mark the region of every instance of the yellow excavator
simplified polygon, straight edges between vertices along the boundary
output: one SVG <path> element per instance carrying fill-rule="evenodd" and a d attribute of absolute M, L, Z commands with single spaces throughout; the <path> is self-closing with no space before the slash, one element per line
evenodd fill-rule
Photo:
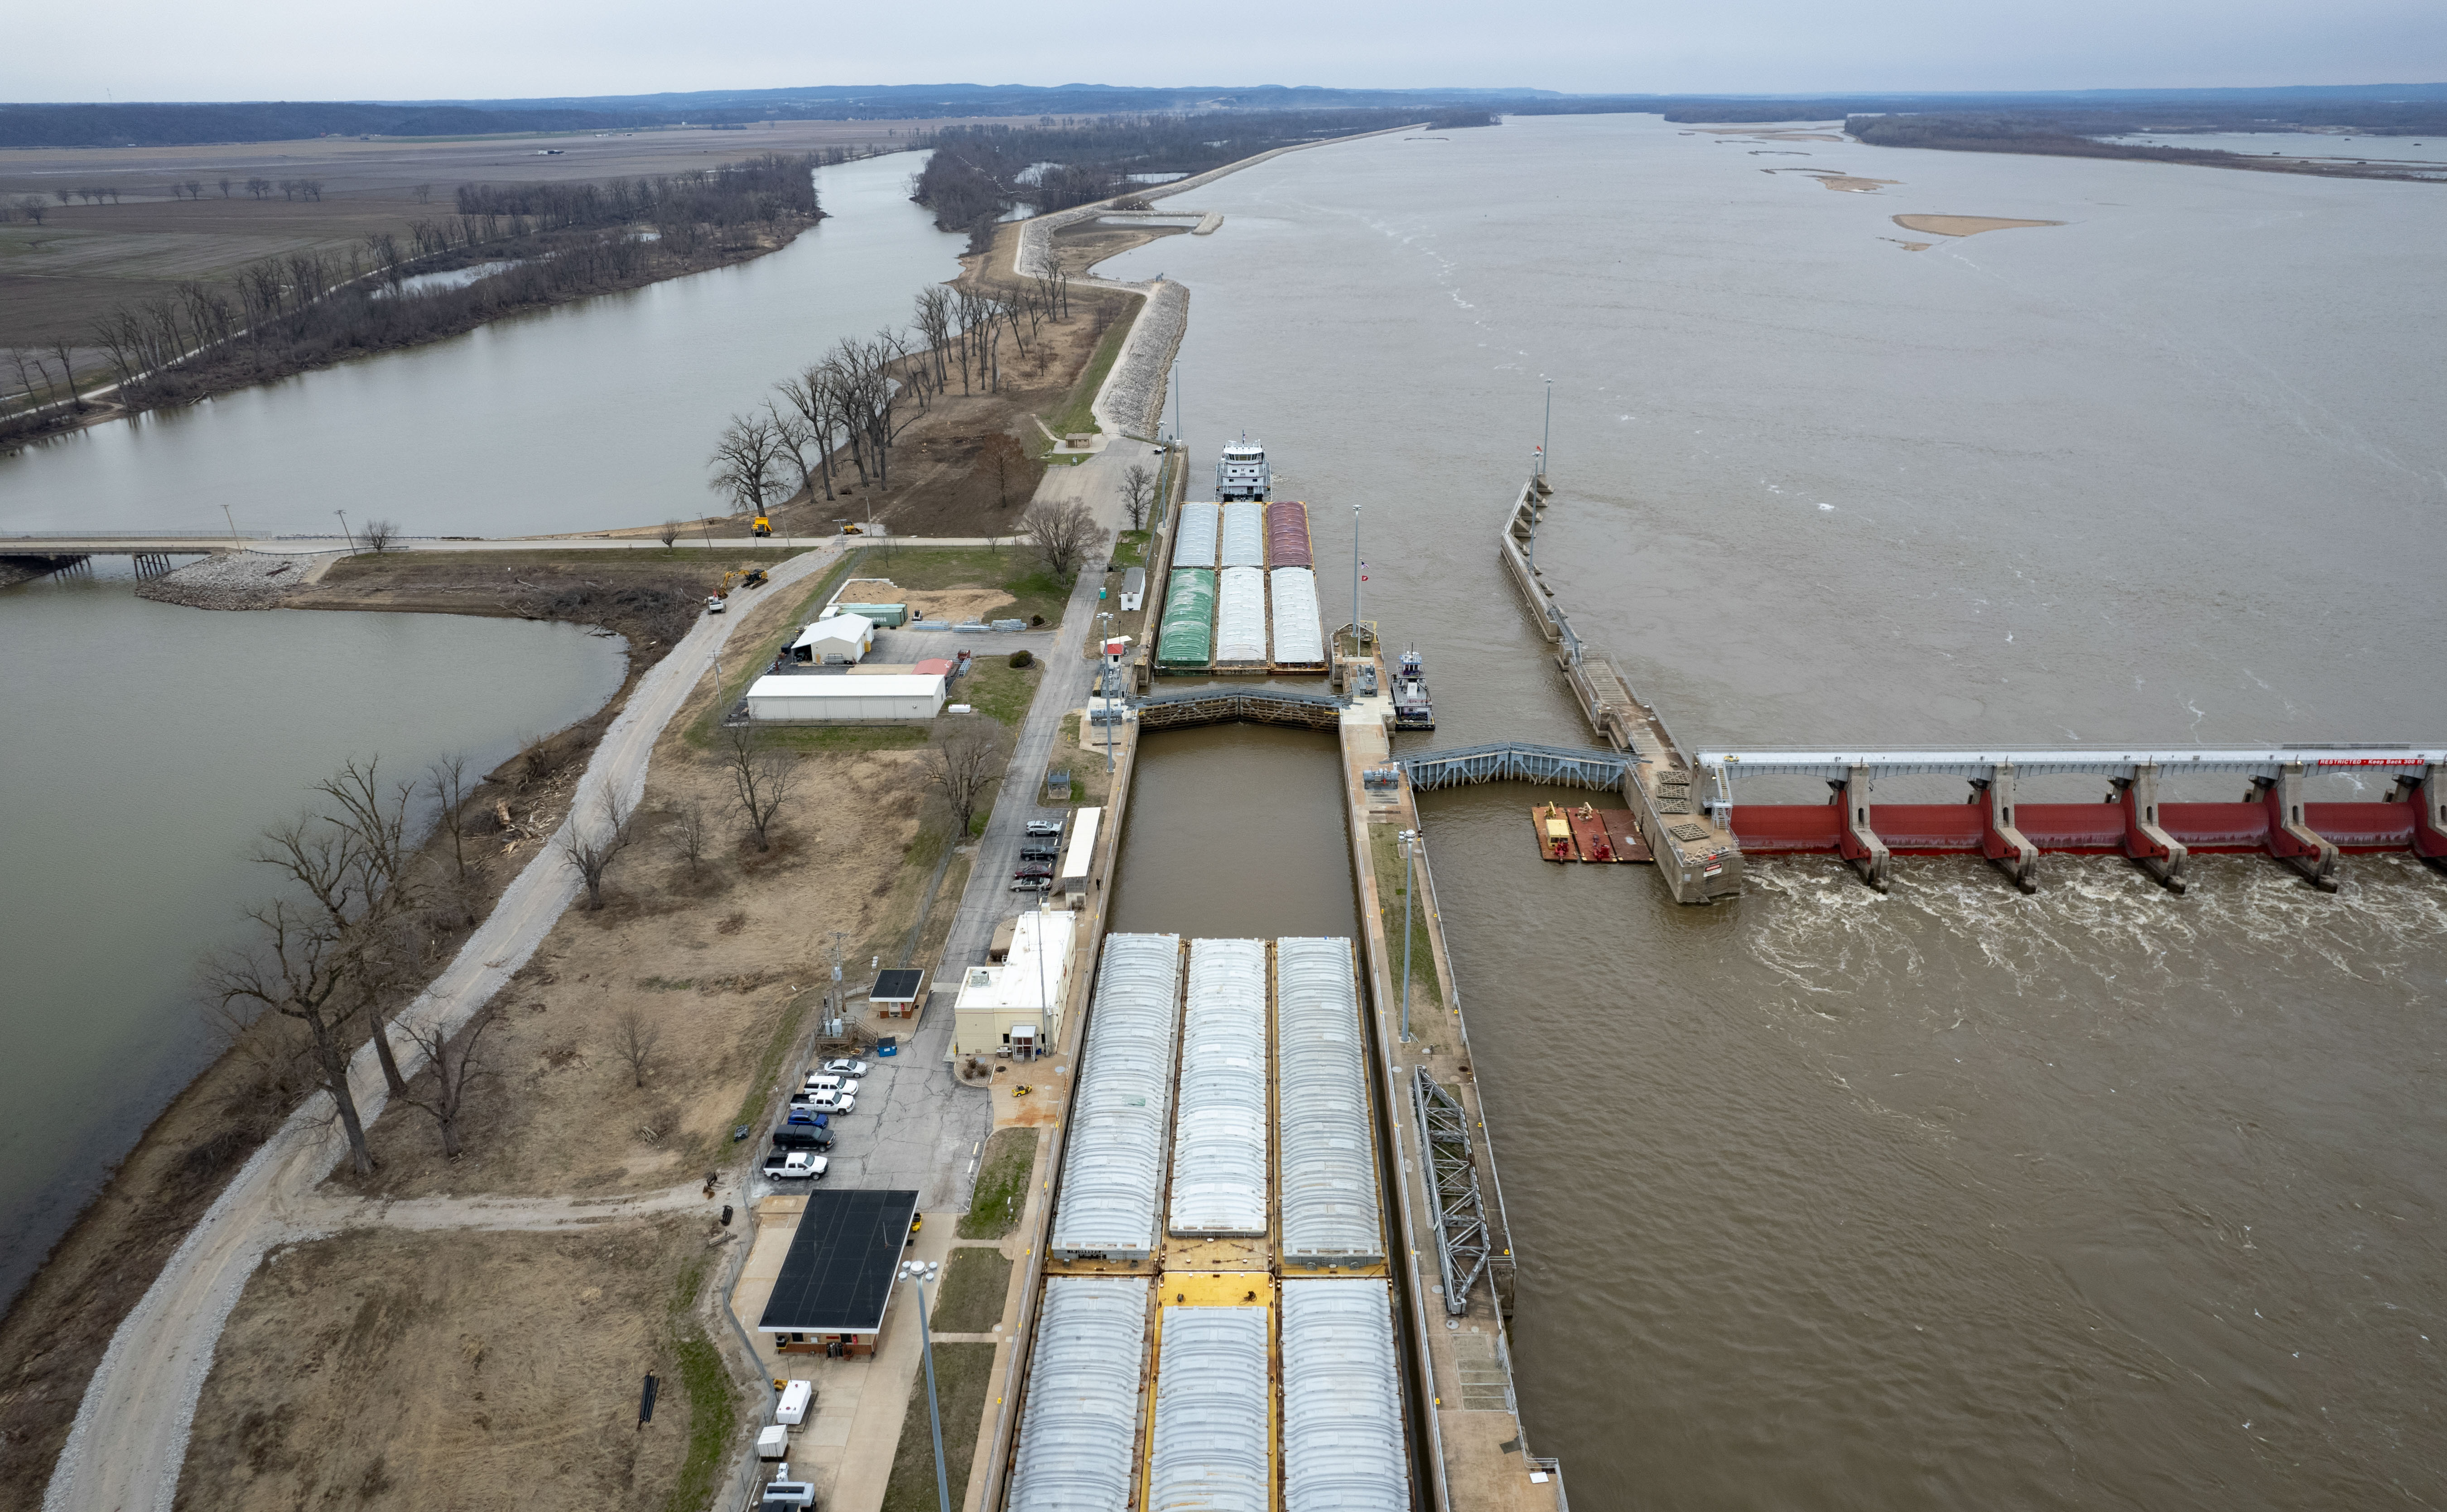
<path fill-rule="evenodd" d="M 761 567 L 749 567 L 725 571 L 718 591 L 707 598 L 707 613 L 711 614 L 725 613 L 727 609 L 727 597 L 734 584 L 744 588 L 762 587 L 768 580 L 768 571 Z"/>
<path fill-rule="evenodd" d="M 768 538 L 773 534 L 769 518 L 761 512 L 754 517 L 750 534 L 756 537 Z"/>

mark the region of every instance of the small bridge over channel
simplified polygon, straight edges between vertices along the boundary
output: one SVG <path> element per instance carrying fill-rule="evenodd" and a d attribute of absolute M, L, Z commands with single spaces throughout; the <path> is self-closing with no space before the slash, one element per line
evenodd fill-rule
<path fill-rule="evenodd" d="M 1132 705 L 1140 728 L 1153 730 L 1238 722 L 1296 727 L 1329 731 L 1336 729 L 1350 700 L 1330 694 L 1296 692 L 1277 690 L 1202 687 L 1178 692 L 1152 694 Z"/>
<path fill-rule="evenodd" d="M 1499 743 L 1454 749 L 1433 751 L 1396 760 L 1413 790 L 1504 781 L 1603 789 L 1620 789 L 1630 769 L 1630 758 L 1617 751 L 1516 743 Z"/>

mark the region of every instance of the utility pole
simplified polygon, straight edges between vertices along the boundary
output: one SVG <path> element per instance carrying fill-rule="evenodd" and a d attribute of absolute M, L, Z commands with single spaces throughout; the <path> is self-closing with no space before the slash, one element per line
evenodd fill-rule
<path fill-rule="evenodd" d="M 943 1451 L 939 1401 L 931 1346 L 931 1333 L 923 1280 L 916 1282 L 934 1452 L 940 1512 L 951 1512 Z"/>
<path fill-rule="evenodd" d="M 242 544 L 235 526 L 229 504 L 223 503 L 225 517 L 230 528 L 234 548 L 242 549 Z"/>
<path fill-rule="evenodd" d="M 1413 903 L 1414 870 L 1414 852 L 1419 838 L 1415 828 L 1399 831 L 1396 839 L 1405 861 L 1405 937 L 1403 956 L 1404 972 L 1401 998 L 1400 1040 L 1406 1044 L 1411 1041 L 1410 1013 L 1413 930 Z"/>
<path fill-rule="evenodd" d="M 355 551 L 352 535 L 346 520 L 344 510 L 335 509 L 335 513 L 339 518 L 344 527 L 344 539 L 348 539 L 349 545 L 352 555 Z"/>

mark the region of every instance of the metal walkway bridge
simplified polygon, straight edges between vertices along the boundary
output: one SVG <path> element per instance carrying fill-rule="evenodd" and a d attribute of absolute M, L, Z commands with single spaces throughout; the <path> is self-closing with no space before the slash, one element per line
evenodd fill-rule
<path fill-rule="evenodd" d="M 1242 690 L 1209 686 L 1181 691 L 1151 694 L 1133 705 L 1141 729 L 1162 729 L 1237 722 L 1280 725 L 1328 730 L 1336 728 L 1349 701 L 1333 695 L 1258 689 Z"/>
<path fill-rule="evenodd" d="M 1514 743 L 1499 743 L 1410 756 L 1397 761 L 1414 789 L 1504 781 L 1607 789 L 1620 788 L 1628 772 L 1629 757 L 1616 751 Z"/>

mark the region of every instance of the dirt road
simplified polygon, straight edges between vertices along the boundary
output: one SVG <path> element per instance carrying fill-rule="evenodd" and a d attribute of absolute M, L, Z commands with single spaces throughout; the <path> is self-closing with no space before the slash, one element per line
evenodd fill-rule
<path fill-rule="evenodd" d="M 346 1151 L 326 1096 L 304 1105 L 238 1173 L 117 1331 L 88 1388 L 44 1499 L 44 1512 L 170 1512 L 199 1397 L 222 1327 L 263 1254 L 275 1244 L 327 1232 L 335 1214 L 313 1191 Z M 548 844 L 510 886 L 492 914 L 427 991 L 402 1015 L 455 1029 L 486 1002 L 531 954 L 577 894 L 577 876 Z M 638 685 L 591 759 L 572 805 L 573 814 L 591 817 L 607 790 L 634 804 L 641 795 L 652 746 L 711 665 L 736 619 L 707 615 Z M 369 1123 L 388 1099 L 370 1044 L 351 1062 L 351 1087 Z M 836 539 L 772 569 L 773 586 L 786 587 L 825 571 L 838 559 L 841 542 Z M 405 1073 L 413 1076 L 422 1064 L 414 1045 L 394 1043 Z"/>

